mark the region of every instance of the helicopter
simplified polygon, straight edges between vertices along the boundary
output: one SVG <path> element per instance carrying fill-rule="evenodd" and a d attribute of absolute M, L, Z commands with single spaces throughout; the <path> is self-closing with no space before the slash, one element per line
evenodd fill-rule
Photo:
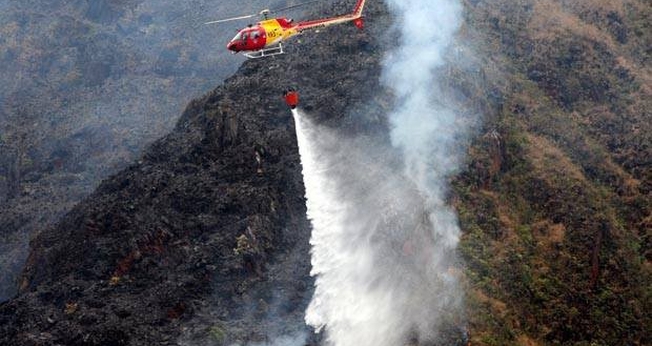
<path fill-rule="evenodd" d="M 280 9 L 274 10 L 265 9 L 259 13 L 206 22 L 205 24 L 213 24 L 231 21 L 246 19 L 261 15 L 264 19 L 254 25 L 250 25 L 238 31 L 235 37 L 227 44 L 226 48 L 234 54 L 241 52 L 248 58 L 252 59 L 284 54 L 282 42 L 307 30 L 314 29 L 318 29 L 337 24 L 352 22 L 359 29 L 363 29 L 364 25 L 362 13 L 366 0 L 357 0 L 353 12 L 349 14 L 326 18 L 304 21 L 296 23 L 292 20 L 284 17 L 272 18 L 267 18 L 270 14 L 296 7 L 303 6 L 318 1 L 313 1 Z"/>

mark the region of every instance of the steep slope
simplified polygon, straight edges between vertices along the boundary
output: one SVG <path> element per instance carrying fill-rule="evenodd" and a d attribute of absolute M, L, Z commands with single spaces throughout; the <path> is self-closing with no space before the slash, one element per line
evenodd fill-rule
<path fill-rule="evenodd" d="M 211 338 L 265 340 L 271 329 L 260 325 L 261 316 L 278 314 L 278 330 L 285 326 L 301 331 L 303 307 L 310 291 L 308 242 L 309 230 L 306 220 L 298 156 L 290 112 L 280 98 L 282 90 L 290 84 L 302 90 L 304 108 L 331 122 L 364 123 L 365 119 L 348 119 L 346 108 L 366 101 L 377 83 L 379 54 L 368 35 L 379 30 L 372 25 L 366 32 L 360 32 L 353 26 L 339 27 L 339 36 L 328 33 L 307 35 L 288 48 L 289 55 L 247 62 L 221 87 L 189 105 L 172 133 L 151 146 L 141 160 L 106 181 L 89 197 L 75 208 L 56 226 L 45 231 L 32 242 L 30 256 L 23 275 L 20 296 L 0 306 L 0 343 L 16 345 L 46 344 L 85 345 L 146 345 L 171 343 L 185 331 L 183 337 L 196 342 Z M 374 4 L 367 10 L 380 20 L 379 4 Z M 349 10 L 350 3 L 342 3 L 337 9 L 342 12 Z"/>
<path fill-rule="evenodd" d="M 144 147 L 169 131 L 185 105 L 192 96 L 212 85 L 214 79 L 223 79 L 237 68 L 237 61 L 223 63 L 222 56 L 204 43 L 216 35 L 208 30 L 192 30 L 202 14 L 199 9 L 177 1 L 156 2 L 144 1 L 72 1 L 56 3 L 41 0 L 18 2 L 3 0 L 4 5 L 0 20 L 0 78 L 3 82 L 0 88 L 0 240 L 0 301 L 15 293 L 16 277 L 26 257 L 28 238 L 55 221 L 96 188 L 101 179 L 123 168 L 142 153 Z M 195 1 L 194 6 L 199 7 L 203 4 Z"/>
<path fill-rule="evenodd" d="M 485 128 L 471 149 L 468 169 L 456 181 L 457 203 L 464 230 L 463 251 L 468 263 L 469 303 L 474 345 L 530 345 L 545 344 L 584 345 L 649 344 L 652 305 L 650 261 L 652 160 L 650 65 L 651 32 L 649 25 L 652 13 L 649 3 L 642 1 L 590 2 L 544 1 L 491 1 L 467 1 L 469 27 L 466 36 L 475 42 L 483 59 L 482 73 L 488 82 L 481 90 L 492 90 L 494 101 L 487 105 Z"/>
<path fill-rule="evenodd" d="M 16 279 L 26 258 L 29 238 L 57 220 L 83 198 L 92 192 L 103 178 L 122 169 L 139 156 L 146 146 L 171 130 L 187 102 L 233 73 L 244 58 L 231 56 L 224 48 L 236 28 L 247 23 L 227 23 L 221 26 L 209 26 L 200 24 L 211 18 L 255 12 L 262 4 L 230 0 L 226 1 L 138 0 L 119 1 L 107 0 L 80 0 L 61 2 L 42 0 L 19 1 L 0 0 L 0 127 L 0 301 L 15 295 Z M 275 7 L 285 6 L 288 1 L 278 0 L 266 4 Z M 299 15 L 301 11 L 292 11 L 287 15 Z"/>

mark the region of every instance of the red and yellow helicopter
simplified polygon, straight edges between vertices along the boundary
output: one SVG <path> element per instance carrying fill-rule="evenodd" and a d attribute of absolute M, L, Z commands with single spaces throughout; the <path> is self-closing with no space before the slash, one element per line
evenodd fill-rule
<path fill-rule="evenodd" d="M 301 33 L 306 30 L 323 28 L 329 26 L 342 23 L 351 22 L 361 30 L 364 25 L 362 13 L 364 6 L 366 0 L 358 0 L 352 13 L 334 17 L 306 21 L 295 23 L 290 19 L 283 17 L 268 19 L 269 14 L 295 7 L 302 6 L 316 1 L 296 5 L 277 10 L 272 11 L 268 9 L 262 11 L 258 14 L 254 14 L 207 22 L 204 24 L 212 24 L 236 20 L 251 18 L 261 14 L 264 18 L 264 20 L 240 30 L 237 34 L 227 45 L 227 49 L 234 53 L 242 52 L 247 58 L 259 58 L 276 55 L 284 53 L 282 45 L 282 42 Z"/>

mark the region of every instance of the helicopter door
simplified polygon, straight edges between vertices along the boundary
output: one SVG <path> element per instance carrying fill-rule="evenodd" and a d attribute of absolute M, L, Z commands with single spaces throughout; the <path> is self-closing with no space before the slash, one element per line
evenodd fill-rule
<path fill-rule="evenodd" d="M 252 49 L 260 49 L 266 46 L 266 40 L 265 31 L 260 29 L 255 29 L 251 31 L 250 30 L 249 35 Z"/>
<path fill-rule="evenodd" d="M 251 44 L 250 41 L 250 33 L 248 32 L 243 32 L 242 35 L 241 46 L 246 49 L 250 49 Z"/>

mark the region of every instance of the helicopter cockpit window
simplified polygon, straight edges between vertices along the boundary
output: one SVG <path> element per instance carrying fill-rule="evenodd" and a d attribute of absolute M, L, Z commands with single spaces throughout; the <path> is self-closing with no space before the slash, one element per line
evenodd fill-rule
<path fill-rule="evenodd" d="M 236 41 L 241 39 L 241 34 L 239 31 L 234 38 L 233 37 L 232 41 Z"/>
<path fill-rule="evenodd" d="M 251 32 L 251 37 L 254 39 L 256 39 L 260 37 L 260 34 L 258 30 L 256 30 Z"/>
<path fill-rule="evenodd" d="M 248 37 L 249 34 L 245 32 L 245 33 L 242 34 L 242 40 L 245 41 L 249 38 Z"/>

